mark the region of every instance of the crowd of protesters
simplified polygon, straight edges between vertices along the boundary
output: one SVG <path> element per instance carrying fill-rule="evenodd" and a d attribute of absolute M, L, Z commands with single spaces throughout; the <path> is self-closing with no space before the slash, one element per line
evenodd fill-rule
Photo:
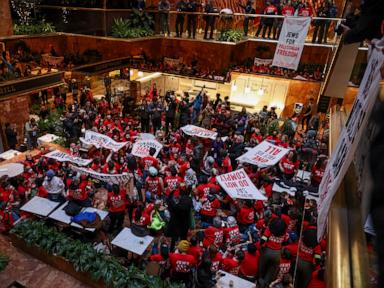
<path fill-rule="evenodd" d="M 98 102 L 89 97 L 82 102 L 64 103 L 65 111 L 63 125 L 70 146 L 68 154 L 94 160 L 88 168 L 100 173 L 109 174 L 129 173 L 132 177 L 130 183 L 119 185 L 96 180 L 87 175 L 74 171 L 67 162 L 60 162 L 43 156 L 47 151 L 42 148 L 39 155 L 33 157 L 28 153 L 24 162 L 24 171 L 19 177 L 9 178 L 5 176 L 0 179 L 0 203 L 1 229 L 6 232 L 19 217 L 29 217 L 18 209 L 35 194 L 59 202 L 68 200 L 82 207 L 92 206 L 109 211 L 109 218 L 98 233 L 102 233 L 107 249 L 111 249 L 110 241 L 125 226 L 133 227 L 144 235 L 149 233 L 156 237 L 153 246 L 143 257 L 128 260 L 140 266 L 153 261 L 162 265 L 159 274 L 164 278 L 183 283 L 188 287 L 213 287 L 220 277 L 219 269 L 255 283 L 260 287 L 324 287 L 324 253 L 326 246 L 325 240 L 318 242 L 316 237 L 317 207 L 316 200 L 305 197 L 303 192 L 310 186 L 313 191 L 319 186 L 327 161 L 326 140 L 320 130 L 325 129 L 315 112 L 312 99 L 303 109 L 303 114 L 295 113 L 291 118 L 301 129 L 284 135 L 279 128 L 270 131 L 263 129 L 278 117 L 273 107 L 265 107 L 258 113 L 247 113 L 245 109 L 239 112 L 233 111 L 228 97 L 223 98 L 218 93 L 214 100 L 209 99 L 203 89 L 193 100 L 186 91 L 179 100 L 171 90 L 161 98 L 155 86 L 133 114 L 134 107 L 129 101 L 110 103 L 104 98 Z M 267 197 L 267 201 L 232 199 L 218 184 L 216 177 L 243 167 L 252 182 Z M 291 150 L 276 166 L 263 168 L 245 163 L 239 163 L 236 159 L 246 151 L 245 147 L 253 147 L 265 140 Z M 91 130 L 107 135 L 118 142 L 129 142 L 126 146 L 115 153 L 107 149 L 81 148 L 79 140 L 86 130 Z M 153 134 L 164 147 L 155 158 L 156 149 L 151 148 L 147 157 L 139 158 L 131 154 L 132 144 L 144 132 Z M 192 137 L 183 133 L 179 128 L 188 124 L 193 124 L 218 132 L 218 137 L 214 140 Z M 281 181 L 297 187 L 295 194 L 273 192 L 273 184 Z M 311 172 L 311 179 L 305 183 L 296 179 L 295 175 L 299 168 Z"/>

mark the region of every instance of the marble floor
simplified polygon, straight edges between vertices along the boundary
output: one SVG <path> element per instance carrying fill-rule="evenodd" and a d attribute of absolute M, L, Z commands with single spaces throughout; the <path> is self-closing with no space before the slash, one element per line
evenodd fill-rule
<path fill-rule="evenodd" d="M 0 234 L 0 252 L 10 257 L 10 262 L 4 271 L 0 272 L 0 288 L 6 288 L 16 280 L 27 288 L 50 288 L 54 287 L 61 288 L 87 288 L 88 286 L 83 284 L 71 276 L 52 267 L 36 259 L 12 246 L 8 238 Z"/>

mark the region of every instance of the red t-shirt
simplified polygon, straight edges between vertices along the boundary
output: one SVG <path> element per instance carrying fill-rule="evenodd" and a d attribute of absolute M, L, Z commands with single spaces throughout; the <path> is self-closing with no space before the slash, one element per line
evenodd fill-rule
<path fill-rule="evenodd" d="M 221 167 L 219 169 L 221 174 L 225 174 L 233 171 L 233 170 L 230 157 L 228 155 L 223 161 Z"/>
<path fill-rule="evenodd" d="M 37 195 L 40 197 L 46 198 L 48 197 L 48 193 L 46 189 L 42 186 L 40 186 L 39 188 L 38 186 L 38 191 Z"/>
<path fill-rule="evenodd" d="M 277 277 L 277 279 L 282 280 L 284 275 L 288 273 L 290 273 L 289 272 L 291 265 L 291 261 L 287 259 L 281 258 L 280 260 L 279 267 L 279 271 Z"/>
<path fill-rule="evenodd" d="M 190 246 L 190 247 L 187 252 L 188 255 L 192 255 L 195 259 L 196 264 L 197 263 L 200 263 L 203 253 L 203 251 L 202 247 L 198 246 Z"/>
<path fill-rule="evenodd" d="M 240 234 L 238 226 L 234 226 L 236 227 L 229 227 L 224 229 L 225 243 L 228 244 L 239 244 L 241 239 L 240 238 Z"/>
<path fill-rule="evenodd" d="M 313 166 L 312 171 L 312 180 L 317 183 L 320 183 L 323 177 L 324 173 L 324 169 L 319 169 L 315 166 Z"/>
<path fill-rule="evenodd" d="M 213 185 L 209 183 L 205 184 L 201 184 L 196 187 L 197 192 L 198 196 L 201 200 L 201 198 L 206 198 L 210 191 L 210 188 L 213 188 Z"/>
<path fill-rule="evenodd" d="M 302 7 L 304 8 L 300 8 L 299 11 L 299 16 L 308 17 L 312 16 L 312 9 L 309 7 Z"/>
<path fill-rule="evenodd" d="M 297 242 L 291 243 L 283 247 L 289 251 L 293 259 L 294 258 L 297 256 L 298 248 L 298 243 Z"/>
<path fill-rule="evenodd" d="M 177 176 L 166 176 L 164 179 L 165 193 L 168 196 L 170 192 L 176 190 L 183 181 L 182 178 L 176 175 Z"/>
<path fill-rule="evenodd" d="M 273 236 L 268 227 L 264 232 L 262 239 L 266 240 L 265 244 L 264 242 L 264 247 L 271 248 L 269 249 L 276 250 L 280 250 L 282 247 L 282 243 L 287 241 L 289 238 L 289 237 L 288 233 L 286 233 L 282 236 Z"/>
<path fill-rule="evenodd" d="M 147 170 L 152 166 L 156 168 L 158 167 L 159 163 L 157 159 L 152 156 L 147 156 L 145 157 L 144 157 L 142 161 L 143 161 L 143 164 L 144 170 Z"/>
<path fill-rule="evenodd" d="M 69 198 L 70 199 L 82 201 L 87 199 L 88 197 L 88 195 L 85 189 L 77 188 L 79 189 L 70 189 L 68 190 L 69 194 L 68 196 Z"/>
<path fill-rule="evenodd" d="M 302 241 L 299 248 L 299 257 L 304 261 L 308 262 L 313 263 L 315 257 L 319 257 L 320 258 L 321 253 L 321 249 L 320 245 L 318 245 L 313 248 L 307 247 Z"/>
<path fill-rule="evenodd" d="M 217 228 L 212 226 L 210 226 L 204 230 L 204 236 L 203 245 L 204 247 L 208 247 L 212 244 L 214 244 L 218 247 L 220 247 L 222 245 L 223 241 L 223 237 L 224 235 L 223 230 Z"/>
<path fill-rule="evenodd" d="M 125 194 L 121 192 L 120 193 L 120 194 L 116 195 L 112 192 L 109 192 L 111 193 L 108 193 L 108 202 L 109 212 L 124 212 L 126 203 L 125 202 Z"/>
<path fill-rule="evenodd" d="M 148 176 L 146 179 L 146 190 L 152 193 L 153 194 L 157 194 L 155 195 L 161 196 L 161 186 L 160 177 L 157 176 L 155 177 Z"/>
<path fill-rule="evenodd" d="M 238 275 L 240 267 L 239 262 L 235 260 L 232 258 L 225 258 L 222 260 L 221 267 L 222 265 L 222 270 L 232 274 L 234 275 Z"/>
<path fill-rule="evenodd" d="M 136 207 L 134 210 L 133 208 L 133 214 L 132 212 L 133 218 L 132 222 L 137 225 L 139 226 L 143 226 L 144 227 L 150 224 L 150 216 L 146 213 L 143 211 L 139 220 L 137 221 L 134 219 L 136 211 Z"/>
<path fill-rule="evenodd" d="M 295 11 L 293 7 L 288 5 L 287 5 L 283 7 L 282 11 L 282 15 L 285 16 L 293 16 Z"/>
<path fill-rule="evenodd" d="M 244 258 L 240 265 L 240 274 L 246 276 L 253 277 L 257 275 L 258 271 L 259 262 L 260 252 L 258 251 L 257 250 L 255 254 L 250 254 L 249 252 L 245 252 L 244 254 Z"/>
<path fill-rule="evenodd" d="M 222 254 L 219 252 L 217 252 L 215 256 L 211 259 L 210 258 L 211 262 L 211 271 L 213 272 L 217 272 L 219 269 L 221 265 L 222 258 Z"/>
<path fill-rule="evenodd" d="M 219 200 L 215 198 L 214 201 L 211 202 L 207 200 L 202 205 L 202 207 L 200 211 L 200 214 L 210 217 L 212 217 L 216 216 L 217 210 L 221 205 Z"/>
<path fill-rule="evenodd" d="M 313 273 L 312 271 L 312 277 L 309 283 L 308 284 L 307 288 L 324 288 L 326 287 L 325 282 L 318 279 L 317 280 L 318 275 L 318 271 L 314 271 Z"/>
<path fill-rule="evenodd" d="M 254 211 L 253 207 L 242 207 L 238 213 L 237 217 L 237 221 L 241 224 L 247 225 L 253 223 L 254 221 Z"/>
<path fill-rule="evenodd" d="M 281 164 L 283 168 L 284 172 L 284 174 L 290 175 L 294 174 L 295 170 L 296 169 L 297 169 L 299 165 L 298 161 L 295 163 L 290 160 L 285 156 L 281 159 Z"/>
<path fill-rule="evenodd" d="M 176 253 L 170 253 L 170 257 L 171 271 L 173 272 L 182 273 L 186 273 L 190 272 L 193 267 L 197 264 L 194 257 L 192 255 Z"/>

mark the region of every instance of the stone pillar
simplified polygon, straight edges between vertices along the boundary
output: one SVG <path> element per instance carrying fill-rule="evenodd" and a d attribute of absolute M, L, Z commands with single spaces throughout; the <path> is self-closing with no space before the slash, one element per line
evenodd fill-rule
<path fill-rule="evenodd" d="M 10 36 L 13 35 L 13 27 L 11 15 L 10 10 L 9 0 L 0 0 L 0 17 L 1 21 L 0 30 L 0 37 Z"/>

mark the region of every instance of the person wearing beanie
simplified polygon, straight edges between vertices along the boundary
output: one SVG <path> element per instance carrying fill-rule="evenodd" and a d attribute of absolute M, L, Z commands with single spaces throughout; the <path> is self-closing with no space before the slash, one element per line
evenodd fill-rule
<path fill-rule="evenodd" d="M 165 194 L 167 196 L 169 195 L 171 191 L 174 191 L 178 189 L 183 180 L 180 176 L 177 175 L 177 170 L 175 166 L 171 166 L 170 169 L 170 174 L 172 175 L 169 175 L 164 178 L 164 182 Z"/>
<path fill-rule="evenodd" d="M 321 248 L 317 241 L 317 231 L 316 227 L 312 227 L 306 229 L 302 234 L 298 252 L 297 267 L 296 272 L 295 283 L 295 287 L 302 288 L 306 288 L 311 279 L 311 276 L 313 271 L 314 263 L 318 264 L 321 259 Z"/>
<path fill-rule="evenodd" d="M 221 264 L 223 256 L 221 252 L 219 252 L 217 247 L 213 244 L 209 246 L 205 253 L 203 257 L 205 259 L 209 259 L 209 260 L 211 263 L 210 270 L 214 273 L 216 273 L 219 269 L 221 266 Z"/>
<path fill-rule="evenodd" d="M 241 250 L 236 251 L 233 258 L 232 256 L 231 258 L 230 253 L 232 251 L 226 250 L 228 251 L 224 254 L 222 262 L 222 270 L 237 276 L 239 273 L 240 265 L 244 258 L 244 252 Z M 228 254 L 228 258 L 227 256 Z"/>
<path fill-rule="evenodd" d="M 224 232 L 225 244 L 228 246 L 236 245 L 240 243 L 241 237 L 239 229 L 239 227 L 236 220 L 233 216 L 229 216 L 227 219 L 227 227 L 223 229 Z"/>
<path fill-rule="evenodd" d="M 201 221 L 210 224 L 214 223 L 213 222 L 213 220 L 217 213 L 217 209 L 221 206 L 220 202 L 213 194 L 209 193 L 206 198 L 201 198 L 200 201 L 202 202 L 202 206 L 199 212 L 201 217 Z"/>
<path fill-rule="evenodd" d="M 204 247 L 208 247 L 212 244 L 216 245 L 217 247 L 221 247 L 223 240 L 224 234 L 222 228 L 222 222 L 220 218 L 221 217 L 214 217 L 213 220 L 213 225 L 208 227 L 204 231 L 204 236 L 203 245 Z"/>
<path fill-rule="evenodd" d="M 184 283 L 187 286 L 190 281 L 191 273 L 193 268 L 197 265 L 195 258 L 191 255 L 188 255 L 187 252 L 191 244 L 186 240 L 182 240 L 177 244 L 177 249 L 175 253 L 170 253 L 169 260 L 170 258 L 171 272 L 171 279 L 172 281 Z"/>
<path fill-rule="evenodd" d="M 267 287 L 274 278 L 277 272 L 279 266 L 280 260 L 280 256 L 282 244 L 287 241 L 289 237 L 287 231 L 286 233 L 287 226 L 284 221 L 279 218 L 273 220 L 269 223 L 268 227 L 264 232 L 261 238 L 261 242 L 262 246 L 259 267 L 259 277 L 258 281 L 261 288 Z"/>
<path fill-rule="evenodd" d="M 248 229 L 249 225 L 250 225 L 254 223 L 254 211 L 253 204 L 252 200 L 246 200 L 243 205 L 238 212 L 237 216 L 237 220 L 239 225 L 240 232 L 243 233 Z"/>
<path fill-rule="evenodd" d="M 155 167 L 151 166 L 148 171 L 149 171 L 149 175 L 148 176 L 145 180 L 145 192 L 149 192 L 150 194 L 150 200 L 155 199 L 159 199 L 163 195 L 164 189 L 163 179 L 158 176 L 158 171 Z"/>

